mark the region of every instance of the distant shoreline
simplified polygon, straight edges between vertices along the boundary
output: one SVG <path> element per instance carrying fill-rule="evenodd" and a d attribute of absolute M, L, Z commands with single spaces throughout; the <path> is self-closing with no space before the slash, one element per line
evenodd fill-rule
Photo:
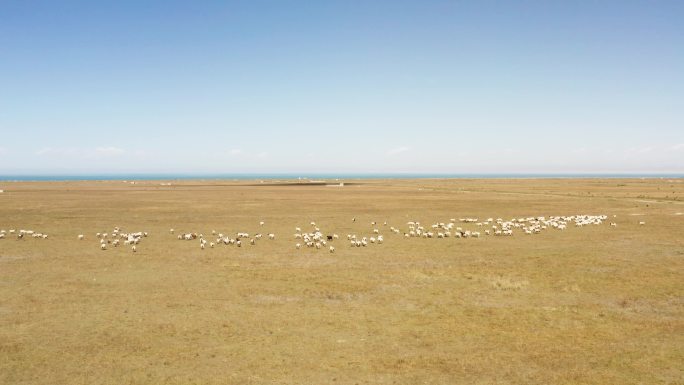
<path fill-rule="evenodd" d="M 72 175 L 0 175 L 0 182 L 55 182 L 78 181 L 116 181 L 173 180 L 260 180 L 317 181 L 335 181 L 385 179 L 645 179 L 684 178 L 684 173 L 626 173 L 622 174 L 614 173 L 569 173 L 565 174 L 557 173 L 501 173 L 463 174 L 411 173 L 339 174 L 190 174 L 94 174 Z"/>

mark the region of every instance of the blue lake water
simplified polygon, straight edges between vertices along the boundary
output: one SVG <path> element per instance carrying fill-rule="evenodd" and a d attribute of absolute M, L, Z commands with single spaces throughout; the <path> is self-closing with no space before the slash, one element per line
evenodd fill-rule
<path fill-rule="evenodd" d="M 138 174 L 125 174 L 90 174 L 68 175 L 0 175 L 0 181 L 84 181 L 107 180 L 186 180 L 199 179 L 222 180 L 291 180 L 304 179 L 323 180 L 382 179 L 416 179 L 439 178 L 456 178 L 460 179 L 481 178 L 497 179 L 502 178 L 514 179 L 519 178 L 543 178 L 547 179 L 554 178 L 684 178 L 684 173 L 643 174 L 633 173 L 616 174 L 608 173 L 585 174 L 581 173 L 551 173 L 547 174 L 541 173 L 492 173 L 470 174 L 408 173 L 317 173 L 303 174 L 286 173 L 278 174 L 256 173 L 234 174 L 166 174 L 162 173 Z"/>

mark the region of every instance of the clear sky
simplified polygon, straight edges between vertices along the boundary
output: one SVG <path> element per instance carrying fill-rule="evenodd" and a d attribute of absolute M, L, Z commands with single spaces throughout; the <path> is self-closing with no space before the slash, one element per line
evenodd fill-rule
<path fill-rule="evenodd" d="M 57 1 L 4 0 L 0 2 L 0 173 L 177 172 L 265 172 L 416 172 L 447 173 L 684 172 L 684 1 L 283 1 Z"/>

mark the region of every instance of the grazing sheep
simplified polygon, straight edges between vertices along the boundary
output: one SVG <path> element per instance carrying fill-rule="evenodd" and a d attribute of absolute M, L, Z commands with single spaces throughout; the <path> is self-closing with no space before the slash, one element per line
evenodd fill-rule
<path fill-rule="evenodd" d="M 329 248 L 329 252 L 332 253 L 336 252 L 335 251 L 335 250 L 334 246 L 330 246 Z"/>

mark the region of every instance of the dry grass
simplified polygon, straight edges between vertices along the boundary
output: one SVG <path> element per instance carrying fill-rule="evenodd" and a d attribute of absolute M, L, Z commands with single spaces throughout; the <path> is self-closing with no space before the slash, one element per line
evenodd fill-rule
<path fill-rule="evenodd" d="M 684 384 L 684 230 L 683 181 L 654 180 L 417 180 L 367 181 L 346 187 L 242 185 L 238 182 L 183 182 L 161 187 L 158 182 L 0 183 L 0 228 L 26 228 L 50 233 L 49 240 L 0 240 L 0 384 L 215 384 L 460 384 L 580 384 Z M 509 218 L 515 216 L 583 214 L 616 214 L 617 228 L 606 225 L 547 232 L 538 235 L 471 239 L 405 239 L 385 232 L 385 245 L 352 250 L 342 238 L 336 244 L 336 253 L 294 249 L 293 229 L 315 220 L 324 231 L 370 235 L 372 219 L 404 228 L 407 220 L 416 219 L 426 224 L 466 216 Z M 178 231 L 275 232 L 276 241 L 261 240 L 256 246 L 200 250 L 196 242 L 180 242 L 167 232 L 170 227 Z M 93 233 L 116 227 L 151 232 L 133 255 L 127 247 L 100 251 Z M 75 237 L 82 232 L 90 239 L 79 242 Z"/>

